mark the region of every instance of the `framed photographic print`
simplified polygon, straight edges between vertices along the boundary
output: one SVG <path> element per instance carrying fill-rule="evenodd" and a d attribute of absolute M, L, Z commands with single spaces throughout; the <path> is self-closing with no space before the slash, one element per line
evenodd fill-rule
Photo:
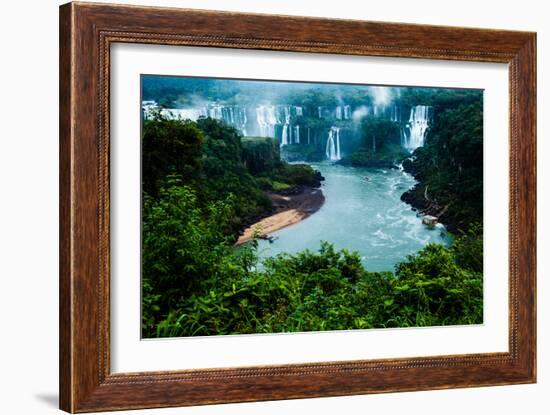
<path fill-rule="evenodd" d="M 535 267 L 536 38 L 535 33 L 98 4 L 70 3 L 60 8 L 60 404 L 68 413 L 525 383 L 536 380 Z"/>

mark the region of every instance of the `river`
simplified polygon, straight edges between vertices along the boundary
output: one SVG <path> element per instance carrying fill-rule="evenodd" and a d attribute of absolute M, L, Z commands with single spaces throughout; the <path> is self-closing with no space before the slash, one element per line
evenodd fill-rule
<path fill-rule="evenodd" d="M 400 200 L 400 195 L 416 183 L 411 175 L 397 169 L 369 169 L 348 167 L 325 162 L 311 165 L 325 176 L 322 189 L 326 199 L 324 205 L 315 213 L 301 222 L 273 233 L 274 241 L 260 240 L 258 253 L 261 259 L 284 252 L 293 253 L 307 249 L 315 251 L 319 249 L 321 240 L 333 243 L 338 250 L 342 248 L 359 252 L 364 266 L 370 271 L 393 271 L 396 264 L 406 259 L 408 255 L 415 253 L 429 243 L 450 244 L 451 238 L 440 224 L 431 229 L 422 223 L 410 206 Z"/>

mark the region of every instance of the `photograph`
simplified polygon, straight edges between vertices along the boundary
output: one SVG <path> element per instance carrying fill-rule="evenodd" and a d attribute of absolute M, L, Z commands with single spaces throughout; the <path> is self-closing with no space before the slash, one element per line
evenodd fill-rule
<path fill-rule="evenodd" d="M 476 89 L 424 86 L 329 83 L 288 80 L 236 79 L 141 74 L 141 138 L 141 183 L 141 337 L 154 338 L 404 328 L 483 324 L 483 196 L 484 90 Z"/>
<path fill-rule="evenodd" d="M 434 0 L 378 2 L 297 0 L 232 1 L 208 0 L 82 0 L 4 2 L 2 125 L 2 256 L 4 337 L 1 364 L 5 384 L 0 413 L 16 415 L 102 414 L 184 415 L 401 414 L 405 415 L 546 414 L 550 405 L 550 323 L 550 284 L 544 274 L 550 270 L 550 196 L 550 117 L 544 117 L 550 101 L 550 64 L 550 27 L 544 1 L 486 3 L 464 0 L 451 9 Z"/>

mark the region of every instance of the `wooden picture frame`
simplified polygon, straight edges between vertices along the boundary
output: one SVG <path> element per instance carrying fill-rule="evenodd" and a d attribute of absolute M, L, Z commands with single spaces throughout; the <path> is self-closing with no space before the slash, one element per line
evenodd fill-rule
<path fill-rule="evenodd" d="M 527 383 L 536 381 L 536 210 L 536 33 L 343 20 L 98 4 L 70 3 L 60 7 L 60 408 L 69 412 L 83 412 L 329 396 Z M 286 51 L 505 63 L 509 65 L 510 144 L 509 335 L 509 352 L 395 359 L 294 364 L 276 366 L 135 373 L 110 373 L 109 282 L 110 253 L 109 248 L 109 78 L 110 46 L 116 42 Z"/>

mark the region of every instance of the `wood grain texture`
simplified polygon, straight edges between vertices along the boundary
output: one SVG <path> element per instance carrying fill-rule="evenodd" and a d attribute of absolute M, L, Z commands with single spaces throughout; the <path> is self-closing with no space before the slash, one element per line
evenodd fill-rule
<path fill-rule="evenodd" d="M 60 407 L 67 412 L 79 412 L 342 395 L 534 382 L 536 377 L 535 289 L 536 249 L 536 139 L 536 37 L 534 33 L 342 20 L 79 3 L 70 3 L 60 8 Z M 510 72 L 510 313 L 509 352 L 488 354 L 287 365 L 277 366 L 136 373 L 110 373 L 109 333 L 109 93 L 110 45 L 117 42 L 180 45 L 453 60 L 509 63 Z"/>

